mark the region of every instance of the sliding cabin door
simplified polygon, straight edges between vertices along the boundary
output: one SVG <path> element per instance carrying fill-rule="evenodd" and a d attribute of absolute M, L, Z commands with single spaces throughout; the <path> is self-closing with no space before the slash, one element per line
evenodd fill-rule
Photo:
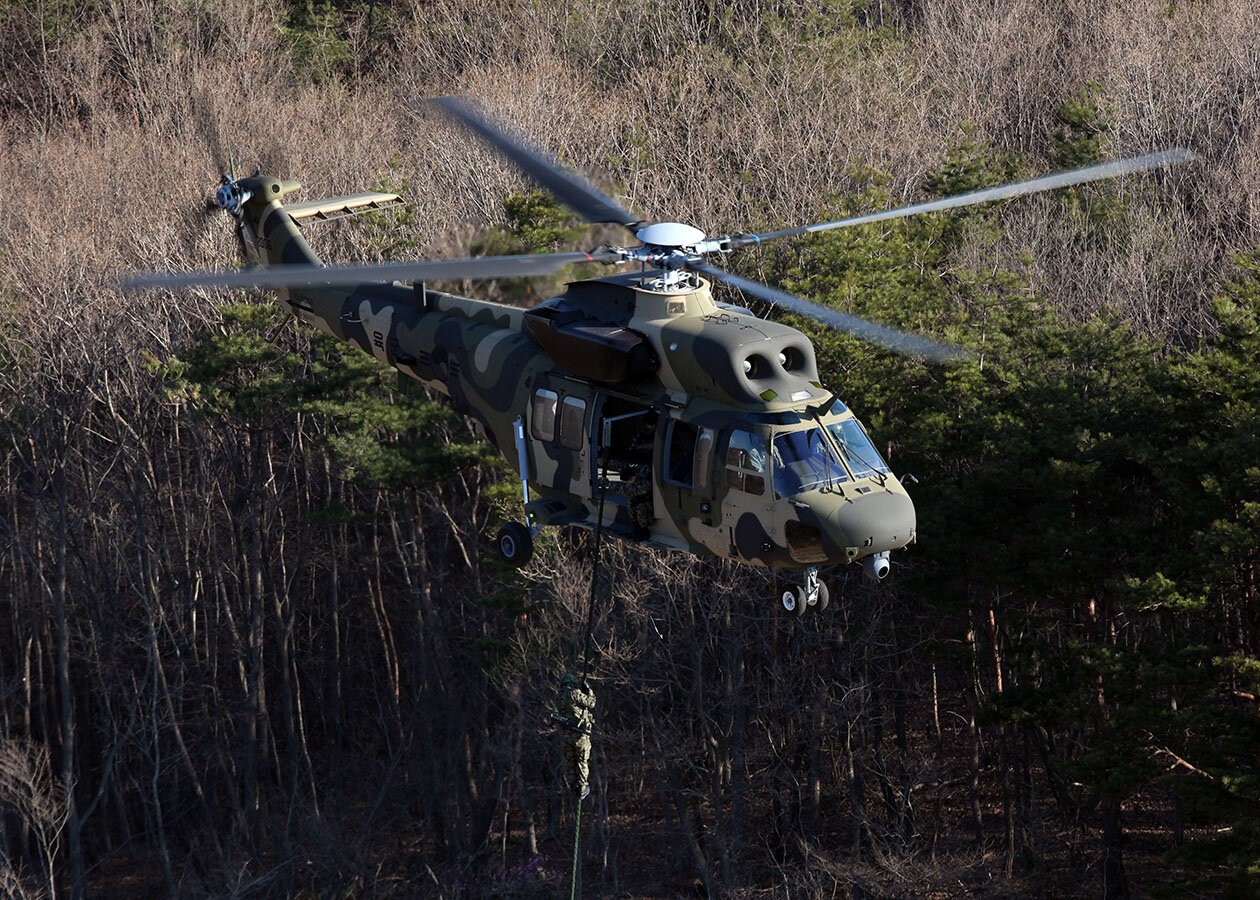
<path fill-rule="evenodd" d="M 549 488 L 584 498 L 592 497 L 589 473 L 591 469 L 590 439 L 592 412 L 591 394 L 582 385 L 560 379 L 540 378 L 535 380 L 531 398 L 526 433 L 529 480 L 541 488 Z"/>

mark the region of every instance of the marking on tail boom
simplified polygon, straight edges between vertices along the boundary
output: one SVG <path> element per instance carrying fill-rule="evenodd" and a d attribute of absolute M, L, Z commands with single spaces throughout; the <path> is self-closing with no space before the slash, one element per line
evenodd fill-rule
<path fill-rule="evenodd" d="M 389 335 L 394 309 L 393 305 L 387 305 L 379 312 L 373 311 L 371 300 L 365 300 L 360 303 L 359 313 L 365 332 L 370 352 L 380 361 L 389 364 L 386 342 Z"/>

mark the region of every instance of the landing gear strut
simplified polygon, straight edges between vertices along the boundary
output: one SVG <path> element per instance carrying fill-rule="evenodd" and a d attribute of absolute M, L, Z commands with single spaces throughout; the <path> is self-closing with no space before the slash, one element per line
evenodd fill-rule
<path fill-rule="evenodd" d="M 819 579 L 817 566 L 806 570 L 803 585 L 786 586 L 780 594 L 780 603 L 785 611 L 797 616 L 803 616 L 807 610 L 812 609 L 821 612 L 828 607 L 830 599 L 828 587 Z"/>
<path fill-rule="evenodd" d="M 819 579 L 817 567 L 811 567 L 806 571 L 805 584 L 805 590 L 808 606 L 819 612 L 825 611 L 829 604 L 830 599 L 828 587 Z"/>
<path fill-rule="evenodd" d="M 528 478 L 526 449 L 523 418 L 518 415 L 513 424 L 515 442 L 518 455 L 518 466 L 521 478 L 523 497 L 526 508 L 526 519 L 529 524 L 510 521 L 506 523 L 499 529 L 496 539 L 496 545 L 501 557 L 506 564 L 514 568 L 521 568 L 529 563 L 533 552 L 533 537 L 540 530 L 541 526 L 533 522 L 529 510 L 530 496 Z"/>

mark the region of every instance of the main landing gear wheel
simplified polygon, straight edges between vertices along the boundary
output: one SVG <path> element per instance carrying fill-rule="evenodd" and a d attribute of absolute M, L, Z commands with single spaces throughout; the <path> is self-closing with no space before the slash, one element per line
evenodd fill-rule
<path fill-rule="evenodd" d="M 829 594 L 829 590 L 825 583 L 820 581 L 818 585 L 818 596 L 812 608 L 817 612 L 824 612 L 828 607 L 830 599 Z"/>
<path fill-rule="evenodd" d="M 497 536 L 497 547 L 500 555 L 505 563 L 514 568 L 522 568 L 532 559 L 533 541 L 531 531 L 524 525 L 517 522 L 508 522 L 501 527 Z"/>
<path fill-rule="evenodd" d="M 805 573 L 803 580 L 803 595 L 808 607 L 818 612 L 824 611 L 829 604 L 829 592 L 826 586 L 819 577 L 818 567 L 810 567 Z"/>
<path fill-rule="evenodd" d="M 782 591 L 780 601 L 783 608 L 786 612 L 796 616 L 802 616 L 808 608 L 808 602 L 804 588 L 800 586 L 788 586 Z"/>

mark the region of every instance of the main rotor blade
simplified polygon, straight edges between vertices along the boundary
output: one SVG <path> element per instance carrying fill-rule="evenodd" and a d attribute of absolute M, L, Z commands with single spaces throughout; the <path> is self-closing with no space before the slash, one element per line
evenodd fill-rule
<path fill-rule="evenodd" d="M 969 354 L 961 348 L 933 341 L 808 301 L 791 294 L 701 263 L 687 262 L 688 268 L 717 280 L 726 282 L 746 292 L 790 311 L 822 322 L 834 328 L 902 355 L 924 358 L 934 362 L 951 362 L 969 358 Z"/>
<path fill-rule="evenodd" d="M 625 210 L 609 197 L 573 173 L 565 170 L 552 160 L 510 138 L 473 109 L 464 97 L 443 97 L 433 100 L 485 140 L 495 146 L 527 173 L 543 185 L 563 203 L 589 222 L 611 222 L 628 226 L 639 223 L 639 219 Z"/>
<path fill-rule="evenodd" d="M 384 263 L 327 267 L 311 265 L 282 265 L 229 272 L 145 273 L 128 277 L 120 286 L 126 292 L 152 288 L 178 289 L 197 286 L 224 288 L 303 288 L 342 286 L 398 281 L 432 281 L 534 276 L 551 274 L 568 265 L 587 262 L 614 263 L 620 261 L 620 255 L 606 250 L 597 250 L 591 253 L 579 252 Z"/>
<path fill-rule="evenodd" d="M 858 225 L 972 205 L 1115 177 L 1127 174 L 1195 160 L 1198 156 L 1187 149 L 1176 147 L 1137 157 L 1133 157 L 954 196 L 886 211 L 755 235 L 738 235 L 730 238 L 731 245 L 740 246 L 802 234 Z"/>

